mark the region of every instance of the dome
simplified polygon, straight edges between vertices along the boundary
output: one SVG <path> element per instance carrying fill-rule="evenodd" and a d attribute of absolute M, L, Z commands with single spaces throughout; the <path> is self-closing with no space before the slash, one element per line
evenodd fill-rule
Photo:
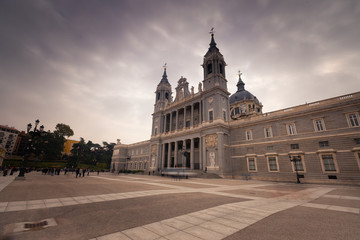
<path fill-rule="evenodd" d="M 245 89 L 243 90 L 237 91 L 237 92 L 230 96 L 230 104 L 231 104 L 245 100 L 253 100 L 258 104 L 260 104 L 259 100 L 252 94 L 246 90 Z"/>
<path fill-rule="evenodd" d="M 244 86 L 245 84 L 242 80 L 240 74 L 239 76 L 239 80 L 237 84 L 238 90 L 237 92 L 230 96 L 230 104 L 231 104 L 242 101 L 247 100 L 252 100 L 256 103 L 260 105 L 260 103 L 258 99 L 252 94 L 249 91 L 245 90 Z"/>

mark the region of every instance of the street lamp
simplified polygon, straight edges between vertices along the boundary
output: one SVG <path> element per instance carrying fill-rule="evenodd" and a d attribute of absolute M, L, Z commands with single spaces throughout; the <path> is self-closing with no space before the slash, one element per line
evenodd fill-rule
<path fill-rule="evenodd" d="M 299 156 L 293 156 L 292 158 L 290 154 L 289 157 L 290 162 L 293 162 L 296 174 L 297 179 L 297 183 L 300 183 L 299 174 L 298 176 L 297 162 L 301 162 L 301 157 Z"/>
<path fill-rule="evenodd" d="M 28 156 L 30 153 L 32 149 L 32 144 L 34 135 L 35 136 L 41 136 L 42 133 L 44 129 L 44 127 L 42 124 L 38 130 L 37 127 L 40 122 L 38 119 L 35 122 L 35 126 L 33 131 L 30 131 L 32 127 L 32 125 L 30 122 L 27 126 L 27 133 L 30 137 L 26 143 L 25 151 L 24 154 L 24 158 L 22 166 L 20 169 L 18 177 L 25 177 L 25 175 L 27 164 Z"/>

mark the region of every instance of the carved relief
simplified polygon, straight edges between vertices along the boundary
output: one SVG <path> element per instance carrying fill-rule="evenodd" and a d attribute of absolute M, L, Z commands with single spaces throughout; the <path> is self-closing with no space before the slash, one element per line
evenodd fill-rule
<path fill-rule="evenodd" d="M 209 104 L 211 105 L 214 99 L 212 98 L 214 97 L 210 97 L 208 100 Z"/>
<path fill-rule="evenodd" d="M 151 166 L 149 167 L 153 167 L 151 168 L 155 167 L 155 155 L 153 155 L 151 161 Z"/>
<path fill-rule="evenodd" d="M 178 82 L 178 86 L 174 89 L 176 89 L 176 95 L 175 102 L 180 101 L 190 96 L 190 92 L 189 92 L 187 79 L 183 77 L 181 77 Z"/>
<path fill-rule="evenodd" d="M 216 147 L 218 142 L 218 138 L 217 134 L 210 134 L 212 135 L 207 135 L 205 139 L 206 144 L 206 148 L 211 148 Z"/>
<path fill-rule="evenodd" d="M 215 167 L 215 152 L 209 152 L 209 165 L 207 166 L 211 167 Z"/>
<path fill-rule="evenodd" d="M 152 145 L 151 149 L 151 153 L 152 155 L 156 155 L 157 151 L 157 146 L 156 145 Z"/>

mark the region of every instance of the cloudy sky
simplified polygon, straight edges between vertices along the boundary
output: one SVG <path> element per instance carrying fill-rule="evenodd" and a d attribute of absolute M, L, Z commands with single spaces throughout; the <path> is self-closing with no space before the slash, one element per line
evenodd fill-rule
<path fill-rule="evenodd" d="M 119 138 L 126 144 L 149 139 L 151 130 L 151 116 L 155 99 L 154 93 L 163 73 L 163 66 L 166 61 L 168 78 L 174 91 L 178 78 L 185 76 L 190 84 L 196 86 L 203 80 L 201 63 L 210 43 L 209 29 L 215 27 L 215 40 L 227 63 L 228 90 L 232 93 L 236 92 L 237 72 L 241 70 L 245 88 L 256 96 L 264 105 L 263 111 L 267 112 L 360 91 L 360 1 L 302 0 L 225 0 L 216 1 L 206 0 L 157 1 L 119 0 L 58 0 L 54 1 L 36 0 L 0 0 L 0 124 L 12 126 L 20 130 L 25 130 L 27 124 L 39 118 L 45 129 L 53 131 L 57 123 L 65 123 L 73 129 L 75 134 L 71 139 L 83 138 L 99 143 L 103 141 L 114 142 Z"/>

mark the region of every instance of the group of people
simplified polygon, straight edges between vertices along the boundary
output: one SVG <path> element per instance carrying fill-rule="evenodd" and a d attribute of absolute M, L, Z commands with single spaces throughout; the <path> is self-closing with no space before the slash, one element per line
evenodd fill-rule
<path fill-rule="evenodd" d="M 50 168 L 35 169 L 37 171 L 40 171 L 41 169 L 42 175 L 52 175 L 50 176 L 59 175 L 63 171 L 65 176 L 69 172 L 74 173 L 75 171 L 76 175 L 76 178 L 81 177 L 85 177 L 85 173 L 88 177 L 89 176 L 90 172 L 90 169 L 82 168 L 73 169 L 71 168 L 54 168 L 48 167 Z M 4 175 L 2 176 L 12 175 L 19 170 L 15 167 L 0 167 L 0 174 Z M 28 168 L 27 171 L 28 172 L 29 172 L 34 169 Z M 100 172 L 100 170 L 96 170 L 97 174 L 98 176 Z M 91 170 L 91 171 L 95 171 L 93 170 Z"/>
<path fill-rule="evenodd" d="M 75 172 L 76 172 L 76 178 L 81 177 L 81 174 L 83 178 L 84 177 L 86 172 L 87 172 L 87 176 L 89 176 L 90 171 L 89 169 L 81 168 L 83 169 L 77 168 Z"/>
<path fill-rule="evenodd" d="M 9 175 L 13 175 L 15 171 L 16 173 L 18 170 L 17 168 L 13 167 L 9 168 L 11 167 L 3 167 L 1 168 L 3 175 L 3 176 L 7 176 L 9 173 Z"/>
<path fill-rule="evenodd" d="M 56 175 L 60 175 L 60 173 L 61 169 L 59 168 L 43 168 L 42 171 L 42 175 L 47 175 L 47 174 L 52 176 Z"/>

